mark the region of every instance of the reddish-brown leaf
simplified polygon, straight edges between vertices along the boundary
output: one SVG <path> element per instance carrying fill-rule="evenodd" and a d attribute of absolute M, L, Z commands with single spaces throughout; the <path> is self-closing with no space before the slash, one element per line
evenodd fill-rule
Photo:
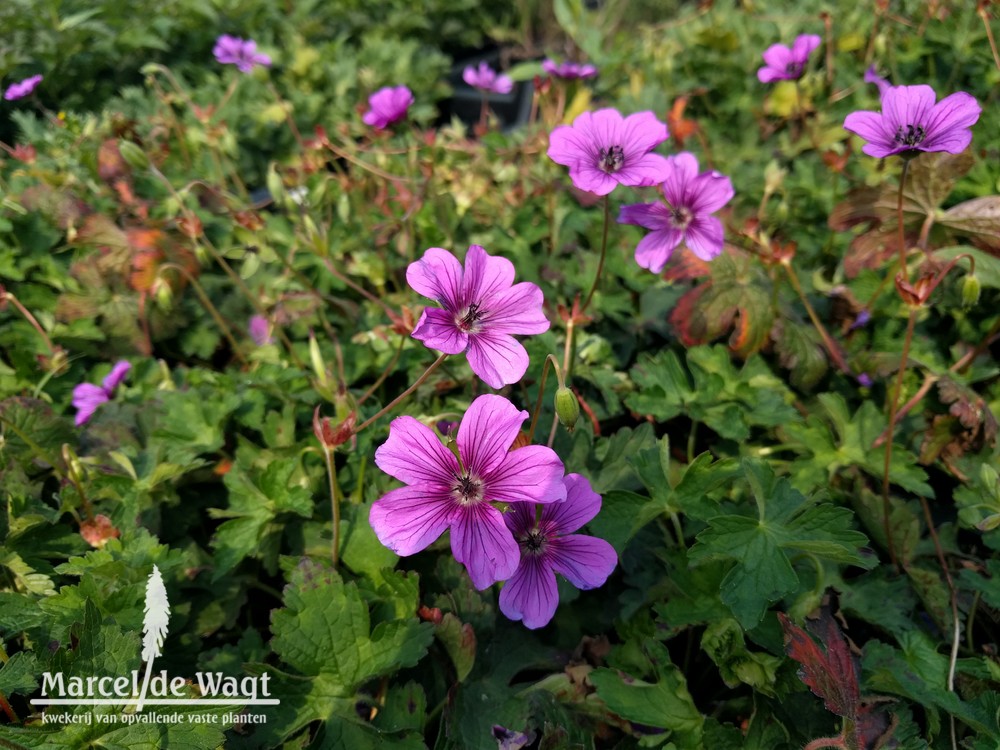
<path fill-rule="evenodd" d="M 109 138 L 103 142 L 98 151 L 98 174 L 100 178 L 110 183 L 116 180 L 123 178 L 129 174 L 129 168 L 121 154 L 115 138 Z"/>
<path fill-rule="evenodd" d="M 669 131 L 671 136 L 678 148 L 683 148 L 686 140 L 697 132 L 698 126 L 696 122 L 692 120 L 684 119 L 683 114 L 688 100 L 688 96 L 681 96 L 676 99 L 667 115 L 667 122 Z"/>
<path fill-rule="evenodd" d="M 810 629 L 819 639 L 824 648 L 820 647 L 805 630 L 796 625 L 783 613 L 778 613 L 784 636 L 787 655 L 802 665 L 799 671 L 799 677 L 823 702 L 832 713 L 854 720 L 858 717 L 861 699 L 856 668 L 846 640 L 828 608 L 822 607 L 818 619 L 809 622 Z"/>

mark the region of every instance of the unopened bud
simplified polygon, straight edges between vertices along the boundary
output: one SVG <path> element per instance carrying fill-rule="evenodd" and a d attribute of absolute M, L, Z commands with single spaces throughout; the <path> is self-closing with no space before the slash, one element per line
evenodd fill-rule
<path fill-rule="evenodd" d="M 564 386 L 560 386 L 556 391 L 554 401 L 554 405 L 555 411 L 560 422 L 565 426 L 568 431 L 572 432 L 574 429 L 580 414 L 580 408 L 578 400 L 575 394 L 568 388 Z"/>
<path fill-rule="evenodd" d="M 128 165 L 137 170 L 144 170 L 148 168 L 150 164 L 149 156 L 136 144 L 126 140 L 119 140 L 117 145 L 121 156 Z"/>
<path fill-rule="evenodd" d="M 961 297 L 963 306 L 968 308 L 976 305 L 979 301 L 981 290 L 981 284 L 978 278 L 975 274 L 970 273 L 964 276 L 961 288 Z"/>
<path fill-rule="evenodd" d="M 313 423 L 313 430 L 315 436 L 323 446 L 325 451 L 329 451 L 336 447 L 345 443 L 353 436 L 356 423 L 356 414 L 352 411 L 345 420 L 335 427 L 331 423 L 329 418 L 320 416 L 320 406 L 314 410 Z"/>

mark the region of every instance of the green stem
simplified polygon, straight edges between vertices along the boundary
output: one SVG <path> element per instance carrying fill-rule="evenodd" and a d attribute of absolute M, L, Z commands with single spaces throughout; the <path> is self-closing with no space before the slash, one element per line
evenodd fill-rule
<path fill-rule="evenodd" d="M 580 312 L 585 312 L 589 305 L 598 287 L 604 266 L 606 255 L 610 215 L 610 199 L 608 194 L 604 198 L 603 224 L 601 249 L 598 267 L 595 276 L 594 281 L 582 307 Z"/>
<path fill-rule="evenodd" d="M 825 348 L 836 366 L 845 374 L 850 374 L 850 369 L 838 347 L 819 319 L 814 309 L 805 294 L 797 275 L 789 262 L 782 262 L 783 266 L 793 287 L 804 306 L 810 319 L 820 336 Z"/>
<path fill-rule="evenodd" d="M 903 198 L 905 183 L 910 161 L 904 158 L 897 197 L 897 213 L 899 253 L 900 273 L 905 281 L 909 281 L 907 262 L 906 257 L 907 253 L 904 228 L 903 215 Z"/>
<path fill-rule="evenodd" d="M 550 365 L 556 369 L 559 382 L 563 383 L 562 375 L 559 372 L 559 367 L 558 362 L 552 354 L 548 354 L 544 362 L 542 375 L 540 380 L 538 396 L 529 429 L 528 434 L 528 444 L 532 443 L 540 412 L 544 395 L 546 381 Z"/>
<path fill-rule="evenodd" d="M 890 501 L 889 497 L 890 481 L 890 468 L 894 433 L 898 414 L 898 402 L 901 394 L 909 352 L 913 336 L 917 312 L 917 308 L 911 306 L 901 357 L 894 388 L 889 400 L 888 426 L 886 433 L 882 489 L 883 503 L 883 523 L 887 546 L 893 566 L 899 571 L 899 565 L 891 532 L 890 521 Z"/>
<path fill-rule="evenodd" d="M 354 434 L 358 434 L 371 424 L 393 409 L 415 391 L 444 361 L 448 355 L 442 353 L 413 384 L 377 413 L 365 421 L 354 430 Z"/>
<path fill-rule="evenodd" d="M 243 365 L 248 364 L 231 330 L 225 320 L 212 303 L 199 283 L 188 270 L 176 263 L 165 263 L 160 266 L 160 270 L 171 268 L 185 276 L 192 286 L 200 300 L 232 347 L 233 352 Z"/>

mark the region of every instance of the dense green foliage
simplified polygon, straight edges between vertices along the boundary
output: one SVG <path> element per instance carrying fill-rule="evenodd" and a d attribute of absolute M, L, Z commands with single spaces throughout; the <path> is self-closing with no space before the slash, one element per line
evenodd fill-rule
<path fill-rule="evenodd" d="M 494 725 L 533 736 L 531 748 L 974 748 L 1000 747 L 1000 499 L 996 415 L 1000 410 L 1000 63 L 986 31 L 1000 22 L 973 3 L 797 3 L 696 4 L 525 2 L 505 15 L 473 2 L 238 2 L 183 0 L 167 4 L 9 0 L 0 7 L 3 84 L 44 72 L 37 99 L 0 103 L 0 701 L 3 747 L 155 747 L 496 748 Z M 443 540 L 406 559 L 381 546 L 367 520 L 372 503 L 398 484 L 373 464 L 392 417 L 406 413 L 429 425 L 459 418 L 486 386 L 454 355 L 386 416 L 351 434 L 418 380 L 437 355 L 409 336 L 426 300 L 406 286 L 406 267 L 432 245 L 462 254 L 471 243 L 507 258 L 544 292 L 550 331 L 521 339 L 532 359 L 527 376 L 502 394 L 539 418 L 533 442 L 552 445 L 570 471 L 587 476 L 604 504 L 585 532 L 609 540 L 620 561 L 606 586 L 582 593 L 560 580 L 560 605 L 552 624 L 532 632 L 499 613 L 496 587 L 477 592 Z M 686 150 L 731 178 L 737 195 L 723 211 L 727 249 L 709 264 L 679 250 L 660 276 L 638 267 L 632 257 L 643 229 L 611 223 L 606 264 L 591 308 L 578 312 L 597 274 L 605 211 L 545 155 L 551 128 L 597 106 L 654 111 L 673 133 L 662 153 Z M 139 672 L 147 581 L 155 564 L 170 596 L 169 632 L 155 667 L 191 680 L 198 671 L 248 677 L 268 674 L 280 705 L 252 708 L 266 723 L 240 723 L 223 707 L 182 707 L 183 723 L 47 723 L 38 705 L 44 671 L 82 677 Z M 910 163 L 898 227 L 899 161 L 871 159 L 841 126 L 848 112 L 879 109 L 878 90 L 861 79 L 870 63 L 895 84 L 932 84 L 940 96 L 967 90 L 984 108 L 964 154 L 924 154 Z M 531 80 L 543 52 L 593 61 L 600 77 L 538 90 L 534 121 L 512 129 L 442 120 L 453 62 L 494 39 L 519 80 Z M 759 84 L 760 52 L 805 32 L 825 38 L 804 79 Z M 369 93 L 404 82 L 416 95 L 407 120 L 379 133 L 360 121 Z M 133 363 L 127 380 L 84 426 L 73 426 L 72 391 L 81 382 L 99 383 L 119 358 Z M 254 36 L 275 65 L 244 75 L 211 59 L 220 33 Z M 542 377 L 547 354 L 562 362 L 583 410 L 574 432 L 560 426 L 552 408 L 555 376 Z M 621 204 L 655 200 L 655 188 L 620 188 L 609 198 L 612 222 Z M 48 707 L 74 716 L 130 714 L 117 706 Z M 907 283 L 895 284 L 900 229 L 910 250 Z M 252 315 L 266 317 L 273 341 L 257 345 L 247 330 Z"/>

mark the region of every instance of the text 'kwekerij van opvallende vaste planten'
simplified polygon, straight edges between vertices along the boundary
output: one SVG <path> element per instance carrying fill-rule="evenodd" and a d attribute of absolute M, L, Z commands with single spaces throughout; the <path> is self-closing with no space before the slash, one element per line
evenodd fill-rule
<path fill-rule="evenodd" d="M 0 500 L 0 745 L 12 748 L 323 748 L 407 750 L 752 750 L 993 750 L 1000 745 L 1000 366 L 1000 7 L 990 2 L 778 3 L 559 1 L 490 6 L 465 0 L 303 3 L 84 3 L 0 7 Z"/>

